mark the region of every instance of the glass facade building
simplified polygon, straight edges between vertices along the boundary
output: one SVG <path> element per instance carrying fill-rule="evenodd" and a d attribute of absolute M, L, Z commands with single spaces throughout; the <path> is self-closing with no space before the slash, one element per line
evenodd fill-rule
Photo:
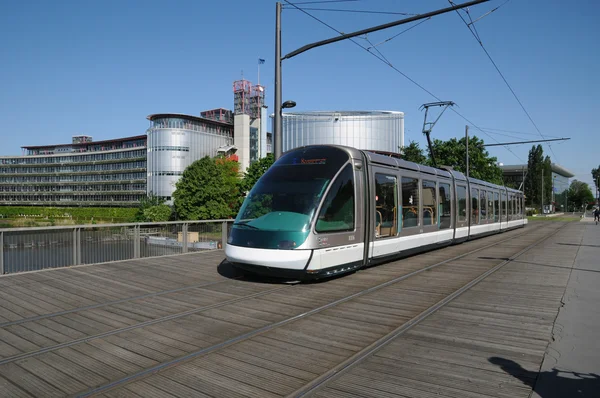
<path fill-rule="evenodd" d="M 137 206 L 140 199 L 146 195 L 146 136 L 142 135 L 118 139 L 93 142 L 90 136 L 74 136 L 71 144 L 66 144 L 23 147 L 24 156 L 0 156 L 0 205 L 87 206 Z"/>
<path fill-rule="evenodd" d="M 181 177 L 186 168 L 193 162 L 206 156 L 215 157 L 218 149 L 233 145 L 233 124 L 224 120 L 214 120 L 195 116 L 176 114 L 154 114 L 147 117 L 150 122 L 150 126 L 147 131 L 148 146 L 147 151 L 148 168 L 147 173 L 147 193 L 158 196 L 170 202 L 177 182 Z"/>
<path fill-rule="evenodd" d="M 550 187 L 553 193 L 552 201 L 554 205 L 554 209 L 562 211 L 567 207 L 567 193 L 570 183 L 568 178 L 575 177 L 573 173 L 561 166 L 555 163 L 551 163 L 552 177 L 552 187 Z M 522 189 L 522 184 L 529 168 L 525 165 L 504 165 L 499 167 L 503 170 L 503 177 L 505 185 L 517 189 Z"/>

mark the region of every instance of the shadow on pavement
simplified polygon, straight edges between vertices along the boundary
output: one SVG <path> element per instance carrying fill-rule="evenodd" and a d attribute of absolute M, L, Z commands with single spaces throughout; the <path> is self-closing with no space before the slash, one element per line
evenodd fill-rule
<path fill-rule="evenodd" d="M 521 367 L 521 365 L 514 361 L 499 357 L 491 357 L 487 361 L 498 366 L 507 373 L 518 379 L 531 388 L 542 398 L 596 398 L 600 397 L 600 375 L 593 373 L 582 373 L 567 371 L 562 371 L 554 368 L 552 371 L 540 372 L 529 371 Z"/>

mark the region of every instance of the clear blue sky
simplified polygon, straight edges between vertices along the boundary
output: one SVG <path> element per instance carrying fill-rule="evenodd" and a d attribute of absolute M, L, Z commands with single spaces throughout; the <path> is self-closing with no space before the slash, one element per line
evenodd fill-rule
<path fill-rule="evenodd" d="M 169 112 L 198 115 L 201 110 L 221 107 L 232 109 L 232 82 L 242 76 L 256 83 L 258 57 L 267 60 L 260 70 L 260 82 L 267 87 L 267 104 L 273 109 L 274 40 L 275 2 L 270 0 L 214 2 L 202 1 L 25 1 L 4 1 L 0 15 L 0 117 L 2 121 L 0 155 L 19 155 L 21 146 L 70 142 L 71 135 L 88 134 L 96 140 L 143 134 L 148 126 L 147 114 Z M 498 6 L 503 6 L 475 24 L 484 45 L 545 137 L 571 137 L 570 141 L 552 144 L 552 151 L 544 144 L 544 153 L 576 174 L 576 178 L 592 184 L 590 170 L 600 164 L 600 137 L 596 120 L 600 107 L 600 1 L 514 0 L 493 0 L 470 9 L 473 19 Z M 489 143 L 541 138 L 478 44 L 455 12 L 431 19 L 377 48 L 394 66 L 441 99 L 457 102 L 456 110 L 480 127 L 520 132 L 484 135 L 473 127 L 470 132 Z M 423 115 L 418 106 L 436 99 L 351 42 L 341 42 L 309 51 L 283 63 L 283 98 L 297 101 L 297 110 L 396 110 L 405 112 L 405 142 L 416 141 L 426 147 L 421 132 Z M 299 11 L 286 8 L 283 14 L 283 54 L 304 45 L 337 34 Z M 447 0 L 364 0 L 355 2 L 306 5 L 302 7 L 421 13 L 448 6 Z M 403 18 L 399 15 L 310 11 L 314 15 L 341 31 L 349 32 Z M 431 134 L 443 140 L 464 135 L 466 121 L 448 110 Z M 502 147 L 489 150 L 502 164 L 526 163 L 530 144 L 510 147 L 513 153 Z M 407 25 L 368 35 L 368 39 L 375 45 L 406 29 Z M 357 38 L 359 44 L 371 46 L 365 39 Z"/>

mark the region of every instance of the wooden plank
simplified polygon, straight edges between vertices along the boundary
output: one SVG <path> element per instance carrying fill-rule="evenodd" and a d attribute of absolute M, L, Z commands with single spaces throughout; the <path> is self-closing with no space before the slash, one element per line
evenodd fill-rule
<path fill-rule="evenodd" d="M 127 338 L 131 337 L 136 339 L 147 340 L 151 343 L 164 346 L 165 350 L 185 352 L 192 352 L 204 347 L 210 346 L 219 340 L 215 338 L 210 338 L 204 335 L 199 331 L 190 335 L 181 333 L 181 328 L 171 328 L 171 323 L 168 324 L 154 325 L 121 334 L 121 336 Z"/>
<path fill-rule="evenodd" d="M 48 365 L 70 376 L 88 388 L 93 387 L 107 383 L 110 380 L 80 365 L 52 352 L 48 352 L 35 358 Z"/>
<path fill-rule="evenodd" d="M 41 378 L 31 373 L 14 363 L 8 363 L 0 366 L 0 375 L 21 389 L 25 390 L 29 394 L 35 397 L 64 397 L 65 393 L 51 384 L 45 381 Z"/>
<path fill-rule="evenodd" d="M 5 397 L 18 398 L 33 398 L 33 396 L 28 393 L 14 384 L 10 382 L 2 376 L 0 376 L 0 391 L 1 395 Z"/>
<path fill-rule="evenodd" d="M 182 384 L 172 380 L 159 374 L 156 374 L 142 381 L 149 385 L 160 390 L 164 394 L 161 396 L 190 397 L 209 398 L 212 397 L 198 390 L 195 390 Z M 133 390 L 137 390 L 137 388 L 133 388 L 133 384 L 132 387 L 127 387 Z"/>
<path fill-rule="evenodd" d="M 94 373 L 107 380 L 113 380 L 120 379 L 126 376 L 126 372 L 118 370 L 117 368 L 112 366 L 106 361 L 97 360 L 86 352 L 81 352 L 73 348 L 66 347 L 56 351 L 53 353 L 47 353 L 40 356 L 40 358 L 45 357 L 47 354 L 52 361 L 53 355 L 61 357 L 70 362 Z"/>
<path fill-rule="evenodd" d="M 302 372 L 320 374 L 325 372 L 332 366 L 342 361 L 322 361 L 316 356 L 322 354 L 317 350 L 312 351 L 310 350 L 298 349 L 292 346 L 282 345 L 284 347 L 258 341 L 253 340 L 234 345 L 230 349 L 236 351 L 280 364 L 291 368 L 300 369 Z"/>
<path fill-rule="evenodd" d="M 264 320 L 255 318 L 241 314 L 233 312 L 227 311 L 231 307 L 236 305 L 234 303 L 233 305 L 225 306 L 205 311 L 202 312 L 202 317 L 210 318 L 229 323 L 241 326 L 242 327 L 250 329 L 256 329 L 267 325 L 271 323 L 271 322 Z"/>
<path fill-rule="evenodd" d="M 302 383 L 297 381 L 293 384 L 293 380 L 283 375 L 268 371 L 250 367 L 229 358 L 224 359 L 213 355 L 197 360 L 191 361 L 190 365 L 202 370 L 213 377 L 223 380 L 229 380 L 229 385 L 234 388 L 244 392 L 250 389 L 254 389 L 267 392 L 275 396 L 284 396 L 302 385 Z"/>
<path fill-rule="evenodd" d="M 217 396 L 235 397 L 274 398 L 280 396 L 263 389 L 246 383 L 232 383 L 230 378 L 213 371 L 201 368 L 190 363 L 187 363 L 165 372 L 164 376 L 168 377 L 176 381 L 182 380 L 181 375 L 189 376 L 193 376 L 193 380 L 187 379 L 185 385 L 204 392 L 209 395 L 213 395 L 215 390 L 218 392 Z"/>
<path fill-rule="evenodd" d="M 282 344 L 295 349 L 309 349 L 313 348 L 325 353 L 343 356 L 348 356 L 357 351 L 361 346 L 341 341 L 331 339 L 330 336 L 309 332 L 296 330 L 291 328 L 287 329 L 282 328 L 273 330 L 263 336 L 258 336 L 254 339 L 258 341 L 262 341 L 263 337 L 274 341 L 270 341 L 271 344 Z"/>
<path fill-rule="evenodd" d="M 317 374 L 297 368 L 263 358 L 234 349 L 227 349 L 219 352 L 219 355 L 238 360 L 263 369 L 267 369 L 276 372 L 280 372 L 286 375 L 291 375 L 295 378 L 301 380 L 305 383 L 317 377 Z"/>
<path fill-rule="evenodd" d="M 8 331 L 8 330 L 0 328 L 0 340 L 3 344 L 1 345 L 4 346 L 9 345 L 17 349 L 19 353 L 37 350 L 39 346 L 33 343 L 28 340 Z M 13 351 L 8 347 L 2 347 L 2 351 L 6 350 L 6 354 Z"/>
<path fill-rule="evenodd" d="M 73 394 L 86 389 L 86 385 L 81 383 L 73 377 L 43 362 L 36 358 L 31 357 L 18 361 L 17 363 L 20 367 L 42 379 L 67 394 Z"/>
<path fill-rule="evenodd" d="M 94 339 L 86 343 L 87 346 L 93 347 L 98 350 L 101 350 L 114 357 L 125 360 L 142 368 L 148 368 L 157 365 L 159 361 L 139 354 L 128 349 L 123 348 L 104 339 Z"/>
<path fill-rule="evenodd" d="M 57 344 L 57 341 L 49 338 L 42 334 L 37 333 L 21 325 L 13 325 L 3 328 L 7 331 L 26 340 L 31 343 L 35 346 L 40 347 L 48 347 Z"/>
<path fill-rule="evenodd" d="M 96 361 L 101 362 L 110 367 L 115 369 L 123 374 L 123 377 L 128 374 L 136 373 L 142 370 L 142 366 L 129 361 L 116 355 L 115 356 L 115 351 L 107 352 L 90 344 L 84 343 L 85 344 L 80 344 L 70 347 L 71 348 L 79 353 Z M 63 349 L 56 352 L 60 354 Z"/>

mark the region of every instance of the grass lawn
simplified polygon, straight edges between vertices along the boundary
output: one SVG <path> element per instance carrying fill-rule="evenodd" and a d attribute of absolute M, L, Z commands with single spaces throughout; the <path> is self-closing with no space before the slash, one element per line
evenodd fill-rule
<path fill-rule="evenodd" d="M 580 216 L 566 216 L 546 217 L 542 216 L 540 217 L 527 217 L 529 223 L 530 222 L 565 222 L 580 221 Z"/>

